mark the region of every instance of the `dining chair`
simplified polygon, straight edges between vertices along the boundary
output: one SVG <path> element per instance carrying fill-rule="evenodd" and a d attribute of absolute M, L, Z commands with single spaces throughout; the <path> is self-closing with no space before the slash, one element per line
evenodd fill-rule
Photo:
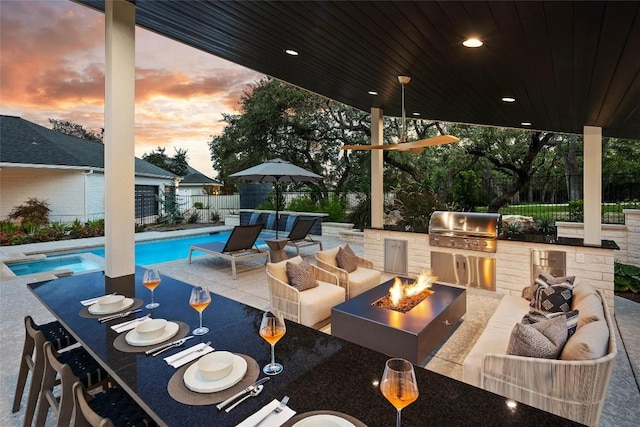
<path fill-rule="evenodd" d="M 45 427 L 49 407 L 53 409 L 56 414 L 56 426 L 61 427 L 70 425 L 73 407 L 73 384 L 78 380 L 89 389 L 107 385 L 110 378 L 108 374 L 92 357 L 84 348 L 78 347 L 58 354 L 49 342 L 44 342 L 43 349 L 45 366 L 39 396 L 35 423 L 36 427 Z M 60 387 L 57 398 L 54 394 L 54 388 L 59 381 Z"/>
<path fill-rule="evenodd" d="M 102 427 L 147 426 L 152 427 L 157 425 L 137 404 L 131 397 L 118 386 L 106 389 L 99 393 L 89 396 L 83 385 L 80 381 L 76 381 L 72 388 L 74 400 L 74 427 Z"/>
<path fill-rule="evenodd" d="M 21 403 L 29 371 L 32 375 L 24 419 L 24 426 L 30 426 L 33 420 L 40 389 L 44 368 L 44 361 L 43 346 L 44 342 L 49 342 L 57 349 L 61 349 L 77 342 L 66 329 L 57 321 L 39 325 L 35 323 L 32 317 L 27 315 L 24 319 L 25 331 L 25 337 L 12 409 L 14 413 L 20 410 Z"/>

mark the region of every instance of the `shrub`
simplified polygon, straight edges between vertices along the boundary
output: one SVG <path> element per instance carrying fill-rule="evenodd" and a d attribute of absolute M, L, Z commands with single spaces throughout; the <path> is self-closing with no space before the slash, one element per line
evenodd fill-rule
<path fill-rule="evenodd" d="M 343 206 L 339 199 L 336 197 L 330 197 L 330 198 L 322 200 L 320 204 L 320 211 L 328 214 L 327 221 L 340 222 L 344 221 L 345 214 Z"/>
<path fill-rule="evenodd" d="M 535 221 L 535 231 L 546 234 L 555 234 L 555 221 L 550 218 L 540 218 Z"/>
<path fill-rule="evenodd" d="M 187 223 L 191 224 L 195 224 L 199 222 L 200 218 L 200 214 L 198 210 L 194 209 L 195 210 L 190 210 L 185 212 L 183 216 L 185 217 Z"/>
<path fill-rule="evenodd" d="M 524 232 L 524 227 L 522 223 L 518 221 L 513 221 L 503 225 L 502 235 L 507 237 L 511 236 L 522 235 Z"/>
<path fill-rule="evenodd" d="M 395 190 L 394 208 L 399 210 L 401 214 L 401 218 L 398 224 L 406 231 L 418 231 L 424 232 L 428 231 L 429 220 L 432 213 L 437 210 L 442 210 L 446 209 L 446 204 L 440 201 L 436 193 L 428 186 L 415 183 L 405 185 Z"/>
<path fill-rule="evenodd" d="M 614 267 L 614 290 L 621 292 L 625 292 L 629 291 L 635 293 L 640 292 L 640 268 L 630 265 L 615 262 Z"/>
<path fill-rule="evenodd" d="M 46 225 L 49 221 L 49 213 L 51 212 L 46 201 L 43 201 L 36 198 L 29 198 L 24 204 L 14 207 L 8 217 L 12 219 L 17 219 L 21 218 L 21 224 L 31 223 L 40 226 Z"/>
<path fill-rule="evenodd" d="M 583 200 L 573 200 L 568 202 L 569 214 L 569 220 L 575 222 L 582 222 L 584 217 L 584 205 Z"/>
<path fill-rule="evenodd" d="M 363 196 L 359 201 L 356 206 L 352 209 L 348 216 L 348 222 L 354 223 L 354 228 L 361 230 L 371 224 L 371 199 L 367 196 Z"/>
<path fill-rule="evenodd" d="M 216 224 L 220 222 L 221 221 L 220 214 L 216 211 L 212 211 L 214 212 L 210 212 L 210 222 Z"/>
<path fill-rule="evenodd" d="M 193 207 L 196 209 L 204 209 L 204 206 L 202 202 L 194 202 Z"/>
<path fill-rule="evenodd" d="M 292 199 L 289 205 L 288 210 L 296 212 L 315 212 L 319 209 L 313 201 L 312 201 L 310 197 L 306 196 L 296 197 Z"/>

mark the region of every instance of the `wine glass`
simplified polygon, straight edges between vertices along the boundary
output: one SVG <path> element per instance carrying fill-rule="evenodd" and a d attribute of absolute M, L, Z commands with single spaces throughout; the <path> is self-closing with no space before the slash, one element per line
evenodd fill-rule
<path fill-rule="evenodd" d="M 399 358 L 391 358 L 386 363 L 380 386 L 380 389 L 385 398 L 397 409 L 396 427 L 401 427 L 401 410 L 418 399 L 419 393 L 413 366 L 409 361 Z"/>
<path fill-rule="evenodd" d="M 161 277 L 159 271 L 156 269 L 151 269 L 145 271 L 143 278 L 142 284 L 151 291 L 151 302 L 145 306 L 148 309 L 153 309 L 159 306 L 159 303 L 154 302 L 154 289 L 159 285 L 161 281 Z"/>
<path fill-rule="evenodd" d="M 198 286 L 193 288 L 191 294 L 189 302 L 190 306 L 199 312 L 199 321 L 200 319 L 199 327 L 192 331 L 193 335 L 203 335 L 209 332 L 209 330 L 207 327 L 203 327 L 202 322 L 202 313 L 206 307 L 211 303 L 211 297 L 207 288 Z"/>
<path fill-rule="evenodd" d="M 262 319 L 259 332 L 260 336 L 268 342 L 271 346 L 271 362 L 263 367 L 263 372 L 268 375 L 274 375 L 278 374 L 283 370 L 283 366 L 280 364 L 275 362 L 274 349 L 275 343 L 279 341 L 284 335 L 286 332 L 286 327 L 283 316 L 280 312 L 273 310 L 269 310 L 264 313 Z"/>

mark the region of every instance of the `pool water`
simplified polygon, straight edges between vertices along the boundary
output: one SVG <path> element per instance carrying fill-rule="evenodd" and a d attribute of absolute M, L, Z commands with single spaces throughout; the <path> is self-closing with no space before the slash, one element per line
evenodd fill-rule
<path fill-rule="evenodd" d="M 218 241 L 219 242 L 227 242 L 231 231 L 213 234 L 203 235 L 138 243 L 135 246 L 135 263 L 141 266 L 189 258 L 189 246 L 194 245 Z M 261 233 L 255 245 L 262 245 L 266 243 L 261 239 L 273 237 L 270 233 Z M 88 251 L 104 258 L 105 254 L 104 248 Z M 203 254 L 199 252 L 194 252 L 192 256 L 202 256 Z"/>
<path fill-rule="evenodd" d="M 53 256 L 45 259 L 9 264 L 6 265 L 16 276 L 20 276 L 64 269 L 73 271 L 75 273 L 93 270 L 98 270 L 103 267 L 81 256 Z"/>

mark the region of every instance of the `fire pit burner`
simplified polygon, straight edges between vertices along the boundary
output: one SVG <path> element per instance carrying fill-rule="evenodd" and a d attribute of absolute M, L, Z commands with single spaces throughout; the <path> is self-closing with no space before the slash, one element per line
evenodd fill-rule
<path fill-rule="evenodd" d="M 391 295 L 384 296 L 373 303 L 372 305 L 404 313 L 408 312 L 425 299 L 432 295 L 434 291 L 429 289 L 425 289 L 425 290 L 416 295 L 403 298 L 398 304 L 394 304 L 392 301 Z"/>

